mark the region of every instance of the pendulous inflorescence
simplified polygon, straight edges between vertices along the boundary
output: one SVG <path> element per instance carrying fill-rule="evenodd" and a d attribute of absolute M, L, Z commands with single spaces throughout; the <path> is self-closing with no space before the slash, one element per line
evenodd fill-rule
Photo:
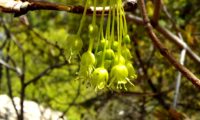
<path fill-rule="evenodd" d="M 84 81 L 84 83 L 88 83 L 93 86 L 96 91 L 105 89 L 112 90 L 127 90 L 126 84 L 135 85 L 130 81 L 137 78 L 135 70 L 132 64 L 132 56 L 130 51 L 131 43 L 130 37 L 128 34 L 126 21 L 125 14 L 123 7 L 122 0 L 113 0 L 103 1 L 103 11 L 102 9 L 100 24 L 97 24 L 96 15 L 96 0 L 91 1 L 87 0 L 80 27 L 76 37 L 80 44 L 80 30 L 86 15 L 86 10 L 91 2 L 94 7 L 93 15 L 91 24 L 88 27 L 89 35 L 88 33 L 89 41 L 89 45 L 87 51 L 82 54 L 81 57 L 80 67 L 79 71 L 78 78 Z M 105 20 L 105 10 L 106 6 L 110 8 L 108 13 L 106 16 L 107 20 Z M 104 30 L 104 25 L 106 27 Z"/>

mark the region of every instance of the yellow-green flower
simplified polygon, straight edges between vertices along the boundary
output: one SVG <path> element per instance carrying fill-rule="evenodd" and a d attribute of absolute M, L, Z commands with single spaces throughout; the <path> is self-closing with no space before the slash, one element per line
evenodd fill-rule
<path fill-rule="evenodd" d="M 108 72 L 105 68 L 101 67 L 97 68 L 96 68 L 92 74 L 91 83 L 94 87 L 95 85 L 95 90 L 100 90 L 104 88 L 105 88 L 106 84 L 107 86 L 108 76 L 109 78 Z"/>

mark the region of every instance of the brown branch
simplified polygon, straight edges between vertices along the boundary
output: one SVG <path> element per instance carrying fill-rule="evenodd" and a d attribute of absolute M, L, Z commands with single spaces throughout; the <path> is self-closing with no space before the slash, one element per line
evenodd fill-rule
<path fill-rule="evenodd" d="M 17 118 L 20 118 L 20 114 L 17 109 L 16 105 L 13 98 L 12 82 L 11 80 L 10 71 L 11 70 L 17 71 L 15 72 L 19 75 L 21 75 L 20 68 L 19 70 L 17 66 L 16 68 L 16 65 L 13 59 L 8 55 L 7 55 L 5 59 L 5 63 L 4 61 L 0 59 L 0 63 L 2 64 L 3 63 L 6 68 L 5 75 L 6 73 L 7 84 L 9 97 L 11 98 L 11 102 L 14 108 Z M 11 38 L 11 34 L 9 30 L 5 24 L 3 20 L 1 20 L 1 21 L 3 25 L 4 30 L 6 34 L 7 39 L 9 40 Z M 11 45 L 10 47 L 10 43 L 8 40 L 8 45 L 6 46 L 4 46 L 6 50 L 7 53 L 11 52 L 10 51 Z M 10 60 L 13 64 L 14 62 L 14 67 L 11 67 L 8 63 Z"/>
<path fill-rule="evenodd" d="M 20 109 L 21 107 L 20 112 L 19 119 L 22 120 L 24 120 L 24 101 L 26 96 L 25 92 L 26 88 L 25 82 L 25 78 L 26 64 L 25 57 L 26 57 L 23 49 L 21 44 L 20 43 L 16 41 L 17 46 L 21 49 L 22 53 L 21 57 L 22 61 L 21 60 L 22 64 L 22 74 L 18 77 L 20 77 L 21 88 L 20 95 Z"/>
<path fill-rule="evenodd" d="M 0 3 L 0 11 L 4 12 L 5 13 L 13 13 L 16 15 L 14 16 L 19 16 L 24 14 L 28 12 L 28 11 L 43 10 L 53 10 L 64 11 L 76 13 L 83 13 L 84 9 L 84 7 L 82 6 L 63 5 L 58 4 L 54 3 L 47 2 L 43 1 L 37 1 L 25 2 L 10 0 L 1 0 Z M 92 9 L 88 7 L 87 14 L 93 13 Z M 97 9 L 97 15 L 99 11 Z"/>
<path fill-rule="evenodd" d="M 4 12 L 5 13 L 13 13 L 16 15 L 14 16 L 19 16 L 25 14 L 29 11 L 42 10 L 53 10 L 64 11 L 74 13 L 80 13 L 82 14 L 84 10 L 84 6 L 79 6 L 81 5 L 76 6 L 72 5 L 63 5 L 49 2 L 41 1 L 35 1 L 25 2 L 10 0 L 1 0 L 0 3 L 0 11 Z M 134 8 L 135 10 L 137 7 L 137 1 L 135 0 L 129 0 L 125 2 L 124 7 L 125 11 L 129 11 Z M 94 8 L 95 7 L 88 7 L 86 13 L 87 15 L 92 14 L 93 14 Z M 96 9 L 96 13 L 97 15 L 102 13 L 103 7 L 97 7 Z M 110 8 L 109 7 L 105 7 L 105 14 L 107 14 L 108 13 Z"/>
<path fill-rule="evenodd" d="M 44 70 L 32 79 L 30 80 L 26 83 L 25 82 L 25 86 L 28 86 L 29 84 L 37 82 L 38 80 L 47 74 L 51 71 L 56 68 L 58 68 L 62 67 L 62 66 L 67 64 L 67 62 L 63 62 L 65 63 L 55 64 L 50 66 Z"/>
<path fill-rule="evenodd" d="M 20 70 L 17 68 L 11 66 L 7 63 L 1 59 L 0 60 L 0 64 L 9 69 L 17 73 L 17 74 L 21 74 Z"/>
<path fill-rule="evenodd" d="M 160 16 L 161 4 L 161 0 L 155 0 L 155 5 L 154 9 L 153 20 L 152 18 L 153 23 L 156 23 L 156 25 L 158 21 Z"/>
<path fill-rule="evenodd" d="M 166 38 L 170 40 L 170 41 L 174 43 L 179 47 L 182 49 L 184 48 L 186 49 L 189 56 L 190 57 L 191 57 L 193 61 L 194 59 L 196 63 L 197 62 L 199 65 L 200 63 L 200 58 L 197 54 L 193 52 L 191 48 L 183 41 L 178 37 L 167 29 L 163 27 L 159 26 L 161 25 L 152 24 L 154 25 L 153 27 Z M 129 22 L 133 22 L 138 25 L 144 25 L 144 23 L 141 17 L 136 16 L 131 14 L 127 14 L 127 21 Z M 152 21 L 151 19 L 150 21 Z"/>
<path fill-rule="evenodd" d="M 128 14 L 130 13 L 126 14 L 126 18 L 127 22 L 132 23 L 132 22 L 138 25 L 144 25 L 143 19 L 141 17 L 133 15 L 134 14 Z"/>
<path fill-rule="evenodd" d="M 200 80 L 190 71 L 185 67 L 178 62 L 176 60 L 169 52 L 167 48 L 165 48 L 163 44 L 160 41 L 156 35 L 153 31 L 153 27 L 151 25 L 148 17 L 146 11 L 144 0 L 139 0 L 140 11 L 142 15 L 144 23 L 145 23 L 146 29 L 146 30 L 148 34 L 155 46 L 165 58 L 167 58 L 172 65 L 177 69 L 189 80 L 198 88 L 200 89 Z"/>
<path fill-rule="evenodd" d="M 186 49 L 189 56 L 198 63 L 200 64 L 200 58 L 197 54 L 192 51 L 192 50 L 187 44 L 174 34 L 165 28 L 160 26 L 158 26 L 154 28 L 156 29 L 156 30 L 168 39 L 170 40 L 177 45 L 182 49 L 186 48 L 184 49 Z"/>
<path fill-rule="evenodd" d="M 11 102 L 14 108 L 16 114 L 19 119 L 19 113 L 17 109 L 16 105 L 13 98 L 15 98 L 13 96 L 12 83 L 10 73 L 10 69 L 8 68 L 6 68 L 6 74 L 7 84 L 9 97 L 11 98 Z M 7 57 L 6 61 L 9 61 L 9 57 Z"/>

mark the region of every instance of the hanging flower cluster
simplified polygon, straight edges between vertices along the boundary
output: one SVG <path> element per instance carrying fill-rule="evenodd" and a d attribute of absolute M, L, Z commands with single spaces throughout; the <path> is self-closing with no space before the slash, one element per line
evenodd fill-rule
<path fill-rule="evenodd" d="M 100 24 L 101 25 L 97 26 L 96 21 L 96 0 L 93 0 L 94 9 L 92 23 L 88 26 L 89 34 L 89 46 L 86 52 L 82 54 L 81 58 L 79 74 L 79 78 L 89 83 L 94 86 L 95 90 L 108 89 L 114 90 L 121 89 L 127 90 L 126 84 L 130 84 L 133 85 L 129 79 L 135 79 L 137 76 L 131 61 L 132 57 L 130 50 L 130 38 L 127 32 L 127 26 L 125 17 L 125 13 L 122 4 L 122 0 L 109 0 L 109 10 L 106 23 L 104 19 L 105 15 L 105 7 L 108 1 L 105 0 L 103 3 L 103 8 L 101 16 Z M 89 0 L 87 0 L 84 11 L 82 21 L 83 21 L 86 13 L 86 9 L 88 6 Z M 79 40 L 78 45 L 83 45 L 80 41 L 80 36 L 79 38 L 80 30 L 77 35 L 75 40 Z M 106 29 L 104 31 L 103 26 L 106 25 Z M 75 42 L 73 46 L 76 46 Z M 82 26 L 80 24 L 80 29 Z"/>

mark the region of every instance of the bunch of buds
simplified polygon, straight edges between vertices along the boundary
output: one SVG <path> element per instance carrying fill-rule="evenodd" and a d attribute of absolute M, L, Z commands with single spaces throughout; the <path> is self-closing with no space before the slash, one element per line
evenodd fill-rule
<path fill-rule="evenodd" d="M 136 79 L 137 75 L 131 61 L 132 61 L 132 56 L 130 51 L 131 45 L 131 41 L 127 31 L 127 27 L 124 9 L 123 8 L 122 0 L 115 0 L 103 1 L 103 4 L 100 23 L 101 24 L 97 25 L 96 20 L 96 0 L 92 1 L 94 8 L 92 22 L 88 27 L 89 35 L 89 43 L 88 50 L 81 55 L 81 59 L 80 66 L 79 75 L 78 77 L 85 82 L 93 86 L 96 91 L 104 89 L 113 90 L 127 90 L 127 84 L 134 86 L 131 81 L 132 80 Z M 89 0 L 87 0 L 84 11 L 82 21 L 86 14 L 86 9 L 88 8 Z M 105 16 L 105 10 L 106 6 L 110 8 L 107 15 L 106 13 L 107 21 L 104 20 Z M 75 36 L 77 43 L 82 45 L 79 35 Z M 106 28 L 104 29 L 104 25 Z M 82 25 L 79 26 L 82 27 Z"/>

